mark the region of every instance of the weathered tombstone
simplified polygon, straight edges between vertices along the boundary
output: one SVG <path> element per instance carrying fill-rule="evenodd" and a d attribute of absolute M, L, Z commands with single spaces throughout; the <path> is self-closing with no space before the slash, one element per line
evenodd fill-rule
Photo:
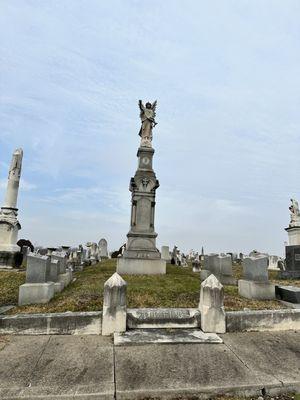
<path fill-rule="evenodd" d="M 270 255 L 269 257 L 268 268 L 269 270 L 273 270 L 277 271 L 279 270 L 278 263 L 278 262 L 280 259 L 281 258 L 275 255 Z"/>
<path fill-rule="evenodd" d="M 67 267 L 67 253 L 63 252 L 58 252 L 56 251 L 51 253 L 51 260 L 58 260 L 59 262 L 59 269 L 58 282 L 60 282 L 65 287 L 69 285 L 72 280 L 73 275 L 71 270 Z"/>
<path fill-rule="evenodd" d="M 102 335 L 106 336 L 111 334 L 115 332 L 126 332 L 126 317 L 127 313 L 126 298 L 126 293 L 127 285 L 120 275 L 116 272 L 105 282 L 104 287 L 103 313 L 102 320 Z"/>
<path fill-rule="evenodd" d="M 243 262 L 243 279 L 238 281 L 238 285 L 239 295 L 246 298 L 250 299 L 254 299 L 265 300 L 275 299 L 275 285 L 268 283 L 268 257 L 264 255 L 259 255 L 255 257 L 244 257 Z"/>
<path fill-rule="evenodd" d="M 108 258 L 108 247 L 107 240 L 103 238 L 101 238 L 98 244 L 99 248 L 99 254 L 101 260 L 103 258 L 106 259 Z"/>
<path fill-rule="evenodd" d="M 216 253 L 211 253 L 209 254 L 204 256 L 204 267 L 200 272 L 200 280 L 203 281 L 209 277 L 214 271 L 213 268 L 214 262 L 214 258 L 215 258 L 219 255 Z"/>
<path fill-rule="evenodd" d="M 230 255 L 219 255 L 211 257 L 211 261 L 210 270 L 217 278 L 223 285 L 236 285 L 237 283 L 236 279 L 233 277 L 232 264 L 232 256 Z"/>
<path fill-rule="evenodd" d="M 29 254 L 27 258 L 26 283 L 19 287 L 19 305 L 36 304 L 49 302 L 54 295 L 54 282 L 49 281 L 50 275 L 50 258 L 46 256 L 41 256 L 37 255 Z"/>
<path fill-rule="evenodd" d="M 161 249 L 161 256 L 162 260 L 167 261 L 165 262 L 169 263 L 171 262 L 171 258 L 169 248 L 169 246 L 162 246 Z"/>
<path fill-rule="evenodd" d="M 203 332 L 218 333 L 226 333 L 226 326 L 224 304 L 224 290 L 222 285 L 212 273 L 208 278 L 201 283 L 201 287 L 199 307 L 201 314 L 201 328 Z"/>
<path fill-rule="evenodd" d="M 63 282 L 59 280 L 60 268 L 60 262 L 61 261 L 52 259 L 54 260 L 49 259 L 51 260 L 50 264 L 49 281 L 54 282 L 54 292 L 56 293 L 61 292 L 64 288 L 64 282 Z"/>

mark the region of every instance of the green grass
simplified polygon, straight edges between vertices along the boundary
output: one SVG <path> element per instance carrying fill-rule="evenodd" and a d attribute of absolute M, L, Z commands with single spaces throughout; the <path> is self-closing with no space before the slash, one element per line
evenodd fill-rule
<path fill-rule="evenodd" d="M 140 276 L 126 275 L 122 276 L 127 283 L 127 303 L 129 308 L 152 307 L 198 307 L 200 287 L 199 273 L 194 273 L 191 268 L 184 268 L 167 265 L 167 275 Z M 106 260 L 96 265 L 88 267 L 81 272 L 76 272 L 73 276 L 77 279 L 67 287 L 62 293 L 58 294 L 47 304 L 14 308 L 10 313 L 31 312 L 54 312 L 77 311 L 97 311 L 102 310 L 103 294 L 103 287 L 106 280 L 116 271 L 116 260 Z M 239 296 L 237 287 L 233 286 L 224 287 L 225 295 L 225 310 L 240 310 L 245 308 L 254 309 L 276 309 L 284 307 L 277 301 L 261 301 L 245 299 Z M 17 304 L 19 285 L 25 282 L 25 272 L 0 272 L 0 305 Z M 234 274 L 238 279 L 241 274 L 241 266 L 234 266 Z M 300 281 L 292 281 L 292 284 L 300 284 Z M 273 275 L 272 280 L 277 279 Z M 282 283 L 287 281 L 279 281 Z"/>

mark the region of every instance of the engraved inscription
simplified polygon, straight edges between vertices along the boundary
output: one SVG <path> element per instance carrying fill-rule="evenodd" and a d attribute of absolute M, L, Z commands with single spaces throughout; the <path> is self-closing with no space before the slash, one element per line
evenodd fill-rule
<path fill-rule="evenodd" d="M 300 254 L 295 254 L 295 261 L 300 261 Z"/>
<path fill-rule="evenodd" d="M 146 320 L 150 319 L 154 320 L 158 319 L 161 320 L 182 319 L 190 318 L 190 311 L 188 310 L 146 310 L 148 311 L 140 310 L 142 311 L 137 311 L 137 315 L 140 320 Z"/>

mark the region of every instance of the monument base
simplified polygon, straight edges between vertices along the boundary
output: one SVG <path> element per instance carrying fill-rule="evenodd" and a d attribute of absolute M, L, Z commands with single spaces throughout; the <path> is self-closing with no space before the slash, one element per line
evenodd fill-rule
<path fill-rule="evenodd" d="M 117 272 L 120 274 L 144 275 L 166 274 L 166 261 L 159 259 L 155 260 L 151 259 L 138 259 L 126 258 L 122 257 L 117 259 Z"/>
<path fill-rule="evenodd" d="M 19 287 L 19 298 L 18 302 L 19 306 L 34 304 L 43 304 L 47 303 L 51 300 L 54 295 L 54 282 L 48 282 L 46 283 L 28 283 L 24 284 Z"/>
<path fill-rule="evenodd" d="M 242 280 L 238 280 L 238 291 L 239 295 L 248 299 L 265 300 L 271 300 L 275 299 L 275 285 L 267 282 L 252 281 L 248 280 L 244 280 L 240 279 Z"/>
<path fill-rule="evenodd" d="M 8 269 L 19 268 L 22 264 L 23 258 L 23 254 L 19 251 L 15 252 L 9 251 L 0 251 L 0 268 L 3 269 Z"/>

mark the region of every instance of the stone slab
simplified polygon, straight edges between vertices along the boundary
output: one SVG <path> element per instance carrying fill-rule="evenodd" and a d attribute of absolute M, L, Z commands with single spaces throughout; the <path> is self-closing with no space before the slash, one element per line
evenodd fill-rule
<path fill-rule="evenodd" d="M 46 283 L 25 283 L 19 287 L 19 297 L 18 302 L 19 306 L 34 304 L 44 304 L 49 302 L 53 298 L 54 294 L 54 282 L 48 282 Z"/>
<path fill-rule="evenodd" d="M 293 303 L 300 303 L 300 287 L 290 286 L 285 286 L 277 285 L 276 284 L 275 289 L 276 298 L 285 301 Z"/>
<path fill-rule="evenodd" d="M 223 343 L 222 339 L 216 334 L 212 333 L 205 333 L 199 329 L 195 330 L 195 329 L 139 329 L 137 330 L 129 330 L 122 334 L 120 333 L 114 333 L 114 344 L 117 346 L 140 345 L 151 344 L 174 343 L 172 344 L 181 343 L 204 343 L 208 344 L 217 343 Z"/>
<path fill-rule="evenodd" d="M 121 258 L 117 258 L 117 272 L 122 275 L 122 274 L 145 275 L 162 274 L 166 274 L 166 261 L 159 259 L 155 260 L 147 259 L 143 259 Z"/>
<path fill-rule="evenodd" d="M 209 398 L 216 395 L 232 394 L 249 395 L 261 395 L 261 389 L 265 387 L 266 389 L 275 388 L 282 390 L 281 382 L 270 373 L 261 372 L 258 365 L 250 369 L 239 357 L 238 353 L 234 353 L 226 344 L 207 344 L 168 344 L 136 346 L 115 346 L 115 352 L 116 366 L 115 370 L 116 376 L 116 399 L 170 398 L 191 398 L 192 396 L 204 398 Z M 269 368 L 272 372 L 272 362 Z"/>
<path fill-rule="evenodd" d="M 106 339 L 100 336 L 92 335 L 88 336 L 41 336 L 37 337 L 11 336 L 8 342 L 1 351 L 0 372 L 0 400 L 13 399 L 68 399 L 84 400 L 91 399 L 114 399 L 114 380 L 113 347 L 110 339 Z"/>
<path fill-rule="evenodd" d="M 33 335 L 96 335 L 101 334 L 102 318 L 102 312 L 64 312 L 66 313 L 32 314 L 28 314 L 6 315 L 0 316 L 0 334 L 10 334 Z"/>
<path fill-rule="evenodd" d="M 258 331 L 275 331 L 300 330 L 300 310 L 292 309 L 281 309 L 277 310 L 260 310 L 238 311 L 234 311 L 226 312 L 226 332 L 235 332 Z"/>
<path fill-rule="evenodd" d="M 267 282 L 261 282 L 241 279 L 239 280 L 238 281 L 238 292 L 240 296 L 250 299 L 265 300 L 270 300 L 275 299 L 275 285 Z"/>
<path fill-rule="evenodd" d="M 157 309 L 153 308 L 141 308 L 137 309 L 127 309 L 127 326 L 129 329 L 146 328 L 187 328 L 200 327 L 200 313 L 198 309 L 178 308 L 161 308 Z"/>
<path fill-rule="evenodd" d="M 287 331 L 285 332 L 272 333 L 270 332 L 255 332 L 246 334 L 240 333 L 226 335 L 222 335 L 224 342 L 243 362 L 250 370 L 256 369 L 263 374 L 270 374 L 285 385 L 300 385 L 300 331 Z"/>

